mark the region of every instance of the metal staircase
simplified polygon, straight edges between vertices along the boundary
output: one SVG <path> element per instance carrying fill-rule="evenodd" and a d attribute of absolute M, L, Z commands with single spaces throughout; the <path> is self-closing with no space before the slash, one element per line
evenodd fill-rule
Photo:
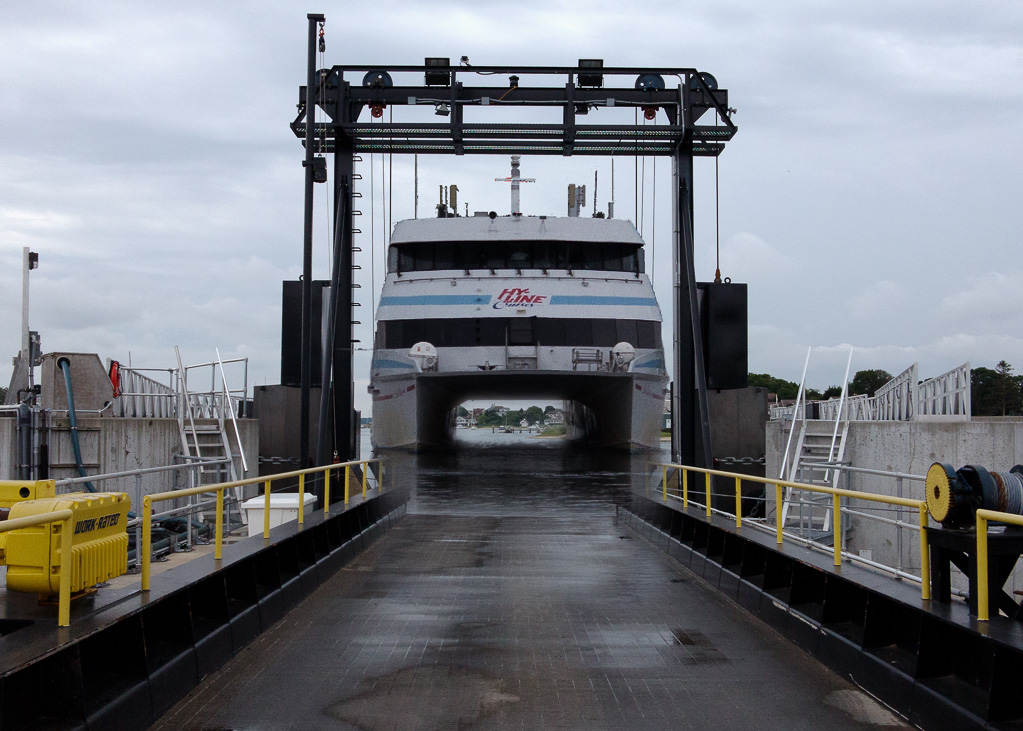
<path fill-rule="evenodd" d="M 810 428 L 811 422 L 803 419 L 794 456 L 785 479 L 793 482 L 837 488 L 840 472 L 828 464 L 843 461 L 849 426 L 848 420 L 837 425 L 834 433 L 823 433 Z M 827 543 L 832 542 L 832 499 L 830 495 L 796 490 L 787 487 L 782 510 L 783 527 L 811 540 Z"/>
<path fill-rule="evenodd" d="M 832 428 L 828 434 L 822 427 L 830 422 L 808 420 L 806 416 L 805 387 L 806 370 L 810 357 L 808 352 L 793 414 L 780 476 L 786 481 L 837 488 L 840 472 L 830 465 L 843 462 L 849 427 L 849 422 L 843 408 L 847 399 L 847 386 L 852 354 L 850 350 L 842 391 Z M 789 488 L 785 490 L 782 512 L 783 529 L 794 532 L 804 538 L 828 544 L 833 544 L 833 530 L 832 521 L 833 497 L 827 494 Z M 799 422 L 799 435 L 790 461 L 790 449 L 793 435 Z"/>
<path fill-rule="evenodd" d="M 179 405 L 177 418 L 183 456 L 185 460 L 220 461 L 215 466 L 199 464 L 199 485 L 239 480 L 235 451 L 243 473 L 248 471 L 235 414 L 232 392 L 228 387 L 222 361 L 218 349 L 215 362 L 185 367 L 182 362 L 179 348 L 175 346 L 178 369 L 177 381 Z M 188 382 L 189 370 L 211 368 L 210 390 L 203 392 L 189 390 Z M 226 519 L 240 524 L 244 521 L 240 506 L 242 498 L 241 488 L 230 488 L 229 493 L 231 499 L 227 501 Z M 215 387 L 219 371 L 220 388 Z M 230 432 L 234 431 L 234 447 Z"/>

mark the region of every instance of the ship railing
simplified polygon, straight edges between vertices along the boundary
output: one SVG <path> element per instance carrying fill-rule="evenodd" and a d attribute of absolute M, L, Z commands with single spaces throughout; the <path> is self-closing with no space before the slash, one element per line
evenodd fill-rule
<path fill-rule="evenodd" d="M 925 531 L 929 514 L 924 500 L 816 485 L 669 463 L 657 463 L 648 477 L 647 490 L 653 489 L 664 503 L 680 503 L 683 510 L 689 510 L 690 503 L 703 509 L 708 519 L 715 514 L 734 520 L 737 530 L 748 529 L 773 533 L 778 545 L 795 542 L 812 550 L 831 553 L 835 567 L 847 561 L 884 572 L 897 578 L 920 584 L 922 599 L 930 598 L 930 570 L 929 549 Z M 911 529 L 919 533 L 919 574 L 899 567 L 885 565 L 843 547 L 843 519 L 854 516 L 868 519 L 900 529 Z M 829 537 L 834 540 L 830 548 L 816 541 L 785 530 L 783 512 L 785 488 L 830 496 L 833 526 Z M 743 505 L 759 510 L 756 506 L 757 499 L 743 494 L 743 482 L 763 484 L 765 495 L 760 500 L 763 509 L 761 517 L 753 517 L 750 510 L 743 511 Z M 713 507 L 715 495 L 727 495 L 724 502 L 734 499 L 734 512 Z M 734 480 L 734 492 L 713 492 L 713 483 L 730 485 Z M 874 508 L 872 513 L 862 507 L 851 511 L 850 502 L 865 503 Z M 774 509 L 773 527 L 769 522 L 768 508 L 772 500 Z M 915 514 L 915 522 L 901 520 L 904 512 Z M 903 474 L 903 478 L 917 478 Z"/>
<path fill-rule="evenodd" d="M 324 500 L 324 517 L 331 513 L 330 499 L 332 474 L 336 474 L 342 481 L 344 507 L 348 505 L 354 492 L 360 492 L 364 500 L 370 491 L 383 492 L 385 488 L 384 459 L 376 458 L 327 465 L 271 475 L 196 487 L 186 490 L 146 495 L 142 502 L 140 554 L 142 591 L 149 591 L 151 583 L 152 527 L 156 516 L 153 511 L 153 505 L 160 502 L 201 495 L 215 496 L 214 555 L 216 561 L 222 560 L 225 529 L 225 511 L 230 510 L 229 499 L 225 492 L 251 485 L 263 484 L 263 538 L 268 540 L 270 532 L 271 493 L 289 492 L 297 486 L 298 502 L 298 526 L 304 525 L 306 480 L 308 476 L 323 480 Z"/>

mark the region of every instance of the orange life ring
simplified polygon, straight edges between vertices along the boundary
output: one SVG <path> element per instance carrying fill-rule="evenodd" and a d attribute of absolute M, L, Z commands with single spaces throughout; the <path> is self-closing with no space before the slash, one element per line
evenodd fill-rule
<path fill-rule="evenodd" d="M 109 376 L 113 389 L 113 395 L 115 399 L 120 396 L 122 392 L 120 373 L 120 365 L 118 361 L 115 360 L 110 363 Z"/>

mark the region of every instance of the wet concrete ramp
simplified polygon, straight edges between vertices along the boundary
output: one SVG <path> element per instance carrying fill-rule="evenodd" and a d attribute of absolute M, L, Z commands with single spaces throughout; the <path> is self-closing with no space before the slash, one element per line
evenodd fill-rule
<path fill-rule="evenodd" d="M 901 721 L 617 521 L 615 505 L 623 488 L 605 470 L 584 496 L 571 476 L 552 468 L 550 461 L 575 464 L 575 459 L 536 453 L 510 461 L 489 453 L 426 465 L 420 460 L 414 471 L 418 494 L 398 524 L 166 714 L 154 728 L 235 729 L 292 728 L 385 729 L 514 728 L 729 728 L 844 729 L 902 725 Z M 538 484 L 500 496 L 510 471 L 535 474 Z"/>

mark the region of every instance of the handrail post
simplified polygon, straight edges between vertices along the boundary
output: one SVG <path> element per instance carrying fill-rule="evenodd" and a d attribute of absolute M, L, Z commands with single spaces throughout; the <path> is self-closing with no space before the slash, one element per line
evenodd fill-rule
<path fill-rule="evenodd" d="M 688 470 L 682 467 L 681 471 L 682 475 L 682 485 L 683 505 L 684 509 L 688 507 Z"/>
<path fill-rule="evenodd" d="M 350 464 L 345 464 L 344 489 L 344 503 L 346 506 L 349 504 L 350 492 Z"/>
<path fill-rule="evenodd" d="M 299 474 L 299 493 L 298 516 L 298 524 L 301 525 L 304 523 L 304 506 L 305 484 L 305 473 Z"/>
<path fill-rule="evenodd" d="M 152 503 L 150 494 L 143 497 L 142 526 L 141 542 L 138 551 L 138 559 L 141 569 L 141 591 L 150 591 L 151 564 L 152 510 Z"/>
<path fill-rule="evenodd" d="M 215 539 L 215 554 L 214 558 L 218 561 L 222 559 L 223 516 L 224 502 L 224 489 L 221 488 L 216 491 L 217 495 L 216 502 Z"/>
<path fill-rule="evenodd" d="M 706 496 L 706 514 L 709 518 L 711 515 L 711 476 L 709 472 L 705 472 Z"/>
<path fill-rule="evenodd" d="M 930 568 L 929 545 L 927 538 L 926 531 L 928 523 L 928 510 L 925 503 L 922 500 L 918 508 L 919 514 L 921 566 L 921 583 L 922 587 L 921 598 L 928 601 L 931 597 L 930 592 Z"/>
<path fill-rule="evenodd" d="M 668 493 L 667 470 L 666 465 L 662 464 L 662 475 L 663 497 L 663 502 L 667 502 Z"/>
<path fill-rule="evenodd" d="M 976 521 L 977 548 L 976 552 L 977 570 L 977 621 L 989 621 L 988 571 L 988 553 L 987 532 L 988 520 L 978 513 Z"/>
<path fill-rule="evenodd" d="M 779 545 L 783 543 L 783 518 L 782 513 L 783 491 L 781 484 L 775 484 L 776 519 L 776 540 Z"/>
<path fill-rule="evenodd" d="M 736 527 L 741 529 L 741 478 L 735 477 L 735 484 L 736 508 L 735 510 L 736 520 Z"/>
<path fill-rule="evenodd" d="M 330 494 L 330 480 L 331 468 L 329 467 L 324 470 L 324 517 L 329 516 Z"/>
<path fill-rule="evenodd" d="M 367 491 L 367 487 L 369 466 L 369 462 L 367 461 L 363 463 L 362 480 L 362 496 L 365 501 Z"/>
<path fill-rule="evenodd" d="M 841 566 L 842 562 L 842 527 L 840 507 L 841 503 L 841 495 L 837 492 L 832 495 L 833 505 L 833 520 L 832 522 L 833 534 L 834 566 Z"/>
<path fill-rule="evenodd" d="M 271 487 L 271 480 L 266 480 L 264 486 L 263 535 L 264 539 L 269 539 L 270 523 Z"/>
<path fill-rule="evenodd" d="M 58 626 L 63 627 L 68 627 L 70 623 L 70 601 L 73 557 L 72 546 L 74 522 L 73 515 L 61 521 L 61 566 L 59 579 Z"/>

